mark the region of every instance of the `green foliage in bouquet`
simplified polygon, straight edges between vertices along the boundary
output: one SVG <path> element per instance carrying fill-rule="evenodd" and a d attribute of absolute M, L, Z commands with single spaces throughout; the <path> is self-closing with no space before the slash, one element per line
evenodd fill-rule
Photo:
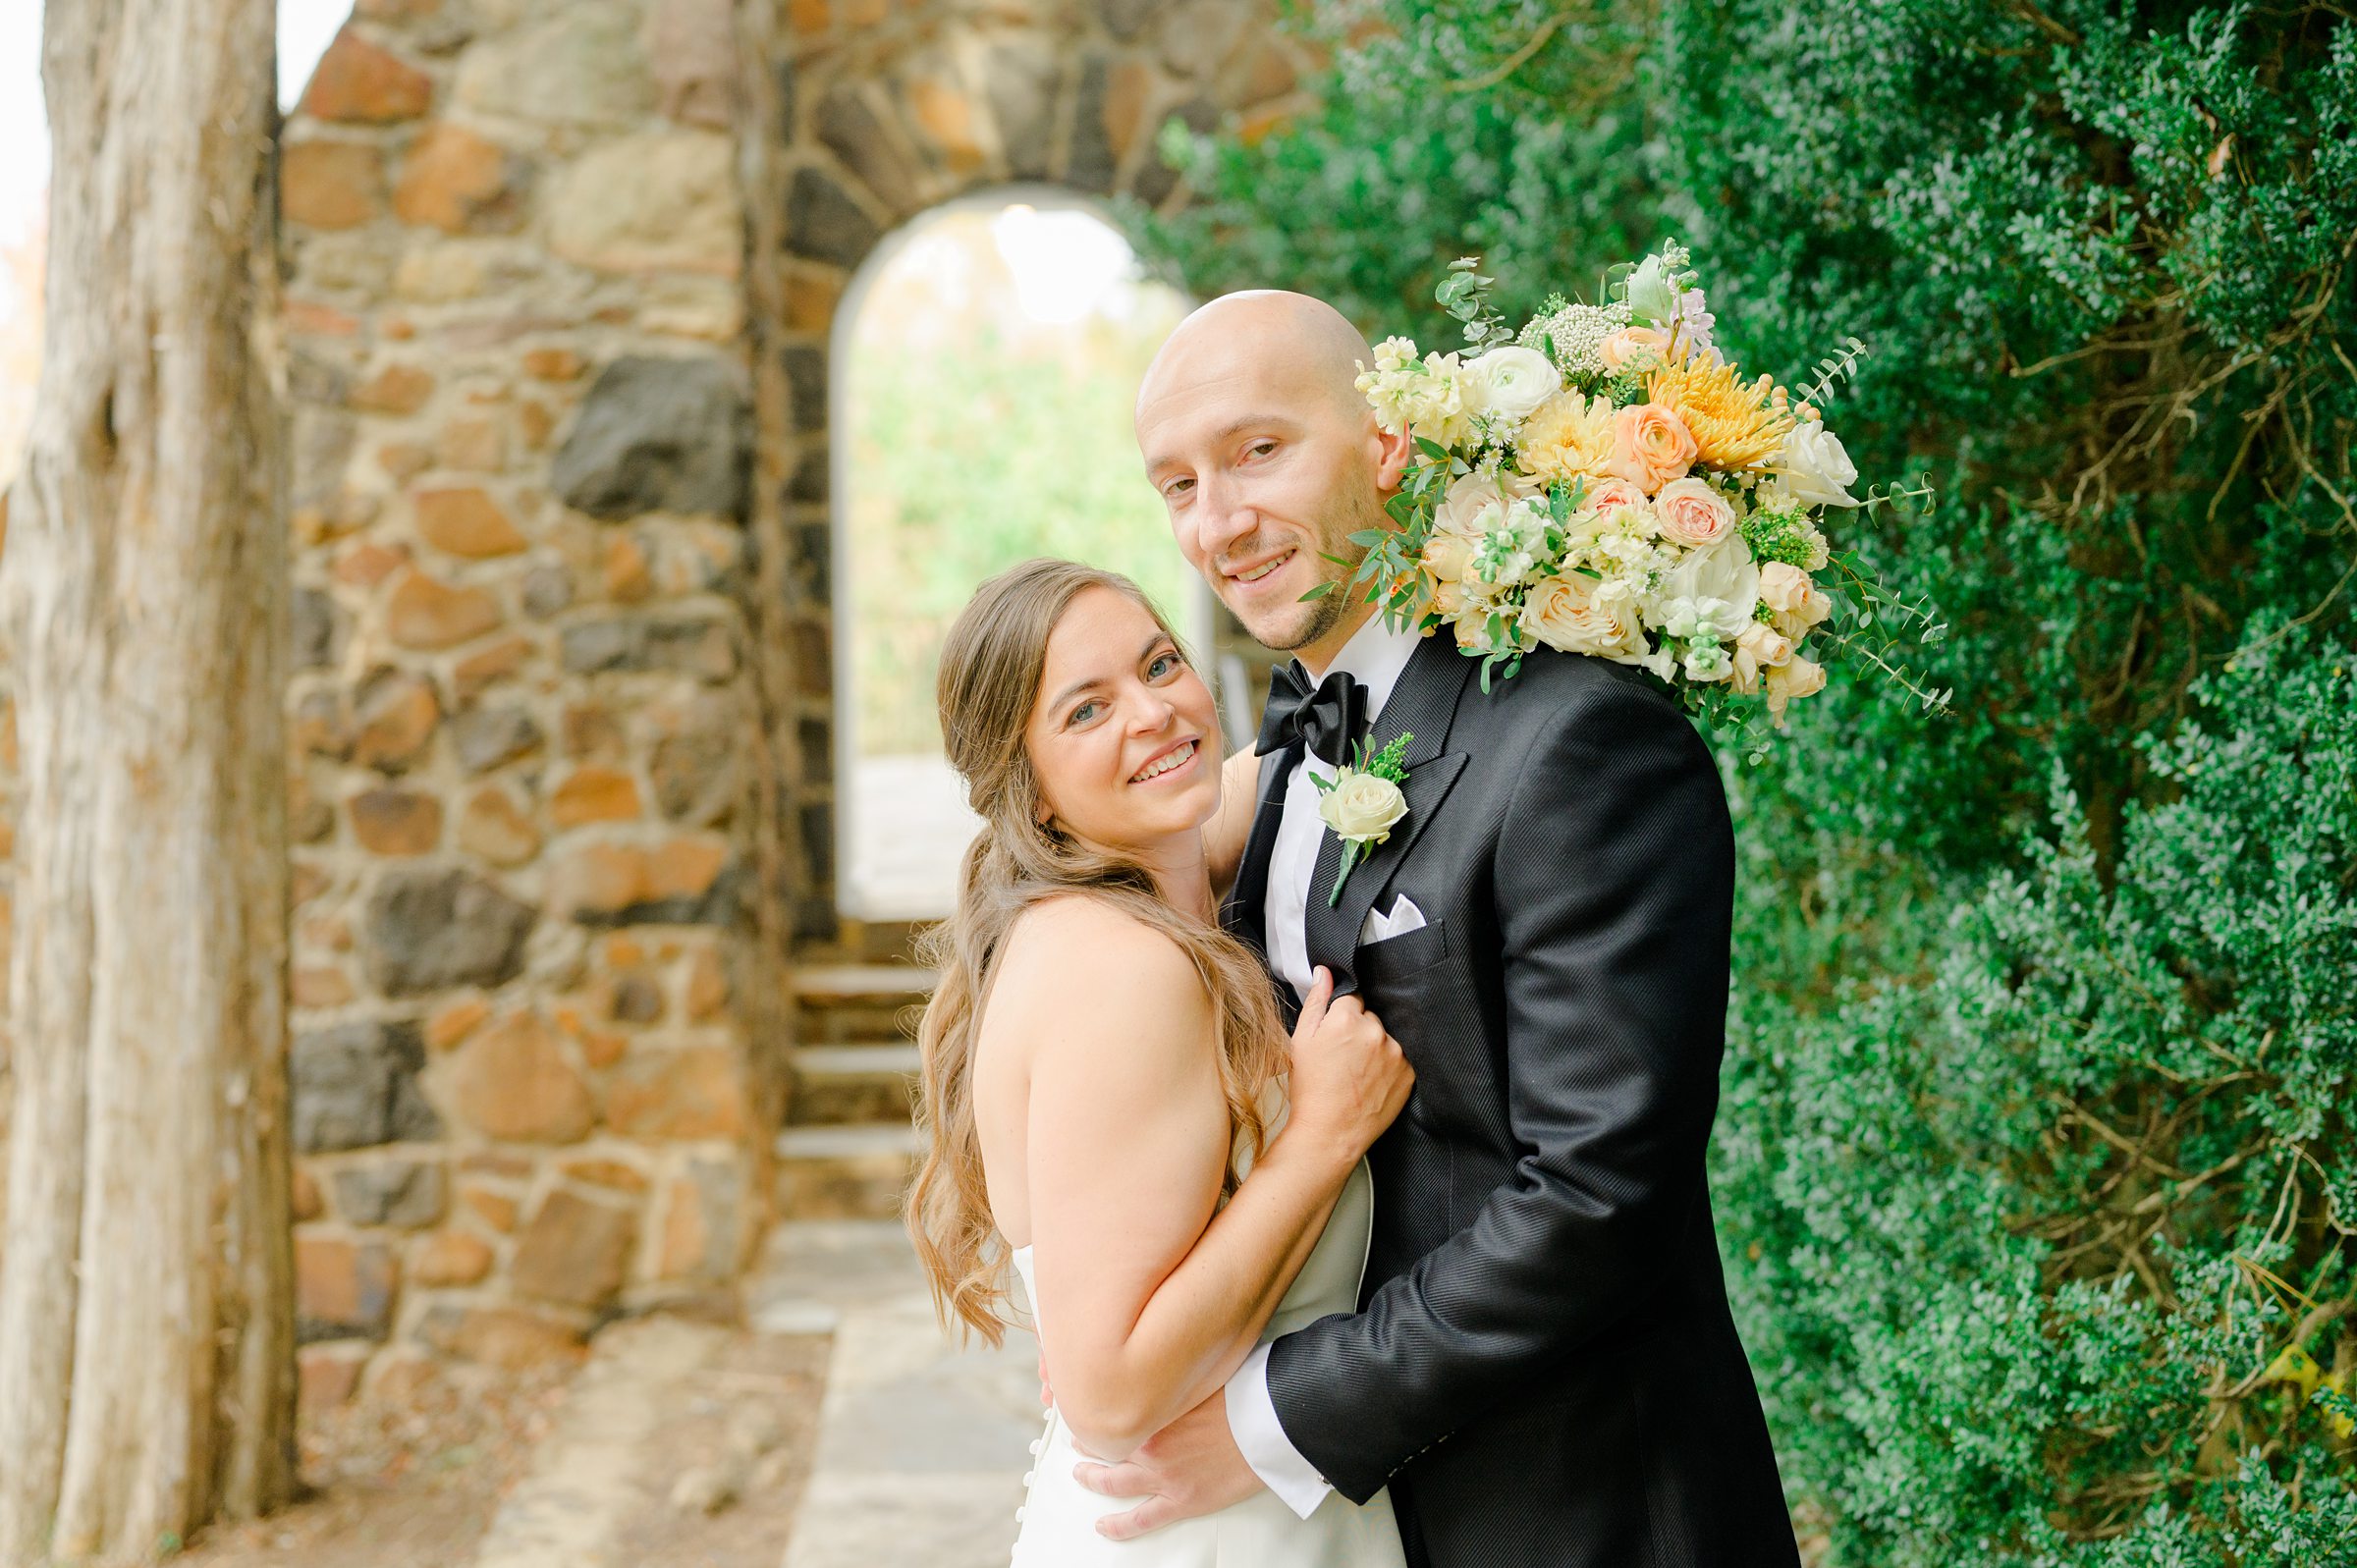
<path fill-rule="evenodd" d="M 1728 763 L 1745 857 L 1735 1009 L 1714 1181 L 1731 1280 L 1799 1517 L 1836 1564 L 2199 1568 L 2357 1564 L 2357 1457 L 2342 1427 L 2357 1399 L 2357 1148 L 2352 1142 L 2352 626 L 2357 582 L 2357 24 L 2344 7 L 1932 0 L 1798 8 L 1776 0 L 1336 0 L 1303 19 L 1337 50 L 1324 109 L 1261 140 L 1173 138 L 1201 198 L 1140 233 L 1198 291 L 1282 283 L 1331 297 L 1369 328 L 1450 348 L 1453 319 L 1430 294 L 1452 258 L 1474 250 L 1501 280 L 1588 278 L 1674 234 L 1708 275 L 1720 343 L 1823 405 L 1863 473 L 1931 475 L 1930 512 L 1881 511 L 1856 542 L 1861 568 L 1928 595 L 1952 627 L 1929 660 L 1955 712 L 1938 723 L 1840 670 L 1757 768 Z"/>

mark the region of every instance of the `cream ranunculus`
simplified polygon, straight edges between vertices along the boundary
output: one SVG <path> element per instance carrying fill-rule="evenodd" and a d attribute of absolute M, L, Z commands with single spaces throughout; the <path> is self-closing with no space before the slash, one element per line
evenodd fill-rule
<path fill-rule="evenodd" d="M 1507 347 L 1492 350 L 1464 366 L 1461 379 L 1465 406 L 1470 412 L 1493 414 L 1518 424 L 1562 389 L 1561 376 L 1545 354 L 1533 349 Z"/>
<path fill-rule="evenodd" d="M 1644 634 L 1631 603 L 1599 597 L 1599 581 L 1576 571 L 1540 580 L 1527 591 L 1521 615 L 1523 627 L 1538 641 L 1567 653 L 1603 656 L 1623 663 L 1636 663 L 1647 652 Z"/>
<path fill-rule="evenodd" d="M 1660 534 L 1674 543 L 1693 549 L 1714 545 L 1728 535 L 1735 527 L 1737 517 L 1732 507 L 1703 478 L 1690 476 L 1666 483 L 1652 500 Z"/>
<path fill-rule="evenodd" d="M 1845 488 L 1857 479 L 1857 471 L 1838 439 L 1826 429 L 1820 420 L 1795 425 L 1767 466 L 1782 479 L 1785 490 L 1807 505 L 1854 507 L 1860 504 Z"/>
<path fill-rule="evenodd" d="M 1399 784 L 1379 775 L 1346 768 L 1341 770 L 1333 786 L 1321 794 L 1318 807 L 1321 818 L 1343 839 L 1366 843 L 1382 843 L 1391 830 L 1406 813 L 1407 805 Z"/>

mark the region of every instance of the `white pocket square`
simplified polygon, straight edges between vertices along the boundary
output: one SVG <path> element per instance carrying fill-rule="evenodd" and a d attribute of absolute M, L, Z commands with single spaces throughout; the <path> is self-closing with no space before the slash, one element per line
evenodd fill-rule
<path fill-rule="evenodd" d="M 1427 922 L 1417 905 L 1403 893 L 1395 899 L 1392 909 L 1386 912 L 1370 907 L 1363 920 L 1357 939 L 1358 945 L 1365 946 L 1404 935 L 1424 927 Z"/>

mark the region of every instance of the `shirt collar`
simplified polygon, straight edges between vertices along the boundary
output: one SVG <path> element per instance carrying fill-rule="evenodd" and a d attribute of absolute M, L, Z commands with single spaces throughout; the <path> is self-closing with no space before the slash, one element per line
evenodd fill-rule
<path fill-rule="evenodd" d="M 1370 722 L 1378 717 L 1422 636 L 1413 623 L 1395 630 L 1386 623 L 1386 619 L 1379 609 L 1350 636 L 1328 668 L 1327 675 L 1340 671 L 1349 674 L 1366 691 L 1366 712 Z"/>

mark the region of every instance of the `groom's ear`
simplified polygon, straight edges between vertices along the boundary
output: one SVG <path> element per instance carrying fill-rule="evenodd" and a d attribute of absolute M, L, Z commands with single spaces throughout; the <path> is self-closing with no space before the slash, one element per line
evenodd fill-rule
<path fill-rule="evenodd" d="M 1377 427 L 1371 431 L 1377 457 L 1376 482 L 1378 491 L 1387 497 L 1398 490 L 1414 455 L 1413 438 L 1406 430 L 1388 432 Z"/>

